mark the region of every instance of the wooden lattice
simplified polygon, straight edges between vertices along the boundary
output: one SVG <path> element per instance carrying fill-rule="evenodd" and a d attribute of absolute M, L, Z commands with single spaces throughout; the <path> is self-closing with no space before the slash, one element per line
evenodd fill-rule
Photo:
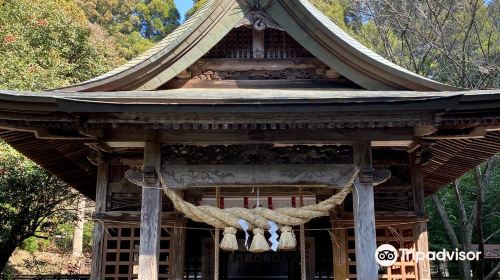
<path fill-rule="evenodd" d="M 377 226 L 376 234 L 377 236 L 377 246 L 384 244 L 390 244 L 397 248 L 403 248 L 411 250 L 415 250 L 416 239 L 414 226 L 412 223 L 407 225 L 403 225 L 391 227 L 385 226 Z M 397 261 L 392 267 L 379 269 L 379 279 L 384 279 L 391 280 L 398 279 L 402 280 L 411 279 L 418 279 L 417 273 L 417 261 L 411 258 L 403 261 L 400 255 Z M 347 242 L 345 247 L 348 265 L 348 279 L 357 279 L 356 268 L 355 238 L 353 229 L 348 229 L 346 236 Z"/>
<path fill-rule="evenodd" d="M 137 279 L 139 255 L 139 248 L 140 230 L 139 226 L 129 225 L 107 225 L 107 231 L 104 242 L 104 255 L 103 274 L 105 280 L 130 280 Z M 161 232 L 160 247 L 159 280 L 164 280 L 168 279 L 169 268 L 171 264 L 169 255 L 170 241 L 170 236 L 167 228 L 162 228 Z"/>
<path fill-rule="evenodd" d="M 253 58 L 253 33 L 252 29 L 245 27 L 240 27 L 233 30 L 204 56 L 206 58 L 224 58 L 247 59 Z M 285 31 L 268 28 L 264 32 L 264 59 L 284 59 L 295 58 L 314 57 L 287 33 Z"/>
<path fill-rule="evenodd" d="M 309 57 L 313 56 L 287 33 L 284 31 L 272 29 L 267 29 L 264 34 L 265 50 L 265 58 L 270 59 L 285 59 L 290 58 Z"/>
<path fill-rule="evenodd" d="M 252 58 L 253 54 L 253 41 L 252 30 L 248 28 L 244 27 L 234 29 L 228 33 L 224 39 L 222 40 L 205 55 L 205 57 L 210 58 L 233 58 L 248 59 Z"/>

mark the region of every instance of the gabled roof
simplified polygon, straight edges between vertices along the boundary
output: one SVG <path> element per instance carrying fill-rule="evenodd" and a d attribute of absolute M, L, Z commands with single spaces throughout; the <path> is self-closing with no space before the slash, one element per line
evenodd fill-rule
<path fill-rule="evenodd" d="M 96 169 L 86 158 L 96 147 L 91 145 L 105 140 L 106 133 L 115 132 L 128 141 L 145 141 L 148 133 L 163 135 L 166 144 L 247 143 L 325 143 L 360 138 L 359 133 L 369 131 L 371 141 L 422 140 L 430 145 L 426 148 L 434 155 L 422 168 L 426 193 L 430 194 L 446 184 L 500 151 L 500 90 L 482 91 L 459 91 L 455 88 L 421 77 L 388 61 L 369 50 L 344 32 L 305 0 L 267 0 L 268 6 L 260 11 L 322 62 L 362 88 L 349 88 L 309 81 L 305 87 L 298 86 L 299 81 L 286 81 L 286 88 L 270 89 L 262 80 L 247 87 L 238 80 L 237 88 L 186 88 L 167 90 L 157 90 L 202 57 L 254 10 L 243 0 L 209 0 L 207 4 L 181 26 L 150 50 L 127 64 L 89 81 L 55 91 L 33 93 L 25 92 L 0 91 L 0 138 L 88 196 L 94 197 Z"/>
<path fill-rule="evenodd" d="M 428 91 L 457 90 L 456 88 L 425 78 L 396 65 L 371 51 L 346 33 L 306 0 L 271 0 L 261 12 L 265 13 L 270 17 L 307 50 L 324 63 L 348 79 L 368 90 L 405 90 Z M 210 0 L 188 20 L 150 50 L 122 66 L 91 80 L 61 89 L 61 91 L 113 91 L 136 90 L 155 90 L 179 74 L 206 53 L 228 34 L 249 13 L 255 10 L 246 1 L 228 0 Z"/>

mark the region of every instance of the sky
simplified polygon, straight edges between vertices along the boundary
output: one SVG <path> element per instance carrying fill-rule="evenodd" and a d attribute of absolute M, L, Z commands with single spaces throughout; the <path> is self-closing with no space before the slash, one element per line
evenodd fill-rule
<path fill-rule="evenodd" d="M 179 10 L 181 17 L 181 21 L 184 21 L 184 16 L 187 11 L 193 6 L 193 1 L 191 0 L 174 0 L 175 3 L 178 10 Z"/>

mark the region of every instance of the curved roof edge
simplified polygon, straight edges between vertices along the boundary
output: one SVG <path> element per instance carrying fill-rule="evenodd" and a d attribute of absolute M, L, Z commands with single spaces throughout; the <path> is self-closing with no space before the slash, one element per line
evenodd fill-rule
<path fill-rule="evenodd" d="M 370 50 L 341 29 L 307 0 L 274 0 L 265 11 L 287 32 L 298 42 L 316 57 L 348 79 L 368 90 L 403 90 L 426 91 L 448 91 L 459 90 L 459 88 L 440 83 L 416 74 L 393 63 Z M 246 0 L 210 0 L 189 19 L 151 49 L 122 66 L 91 80 L 56 90 L 65 92 L 94 91 L 155 90 L 179 74 L 212 48 L 243 18 L 245 13 L 252 10 Z"/>
<path fill-rule="evenodd" d="M 421 91 L 434 90 L 438 91 L 451 90 L 459 90 L 459 88 L 440 83 L 416 74 L 393 63 L 372 51 L 349 35 L 334 23 L 307 0 L 275 0 L 268 12 L 289 34 L 315 56 L 347 78 L 368 90 L 380 90 L 403 89 Z"/>
<path fill-rule="evenodd" d="M 93 79 L 74 85 L 54 90 L 66 92 L 85 91 L 116 91 L 142 89 L 152 89 L 156 84 L 163 83 L 171 79 L 204 54 L 229 32 L 236 23 L 243 17 L 243 13 L 234 0 L 210 0 L 185 22 L 157 44 L 143 54 L 121 66 Z"/>

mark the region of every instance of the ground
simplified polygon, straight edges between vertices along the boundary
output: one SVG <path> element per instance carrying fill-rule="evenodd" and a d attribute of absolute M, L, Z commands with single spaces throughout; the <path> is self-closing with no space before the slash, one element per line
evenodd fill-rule
<path fill-rule="evenodd" d="M 26 275 L 55 274 L 90 274 L 90 256 L 74 257 L 69 253 L 51 252 L 36 252 L 32 253 L 24 250 L 17 250 L 9 261 L 9 270 L 14 274 Z"/>

